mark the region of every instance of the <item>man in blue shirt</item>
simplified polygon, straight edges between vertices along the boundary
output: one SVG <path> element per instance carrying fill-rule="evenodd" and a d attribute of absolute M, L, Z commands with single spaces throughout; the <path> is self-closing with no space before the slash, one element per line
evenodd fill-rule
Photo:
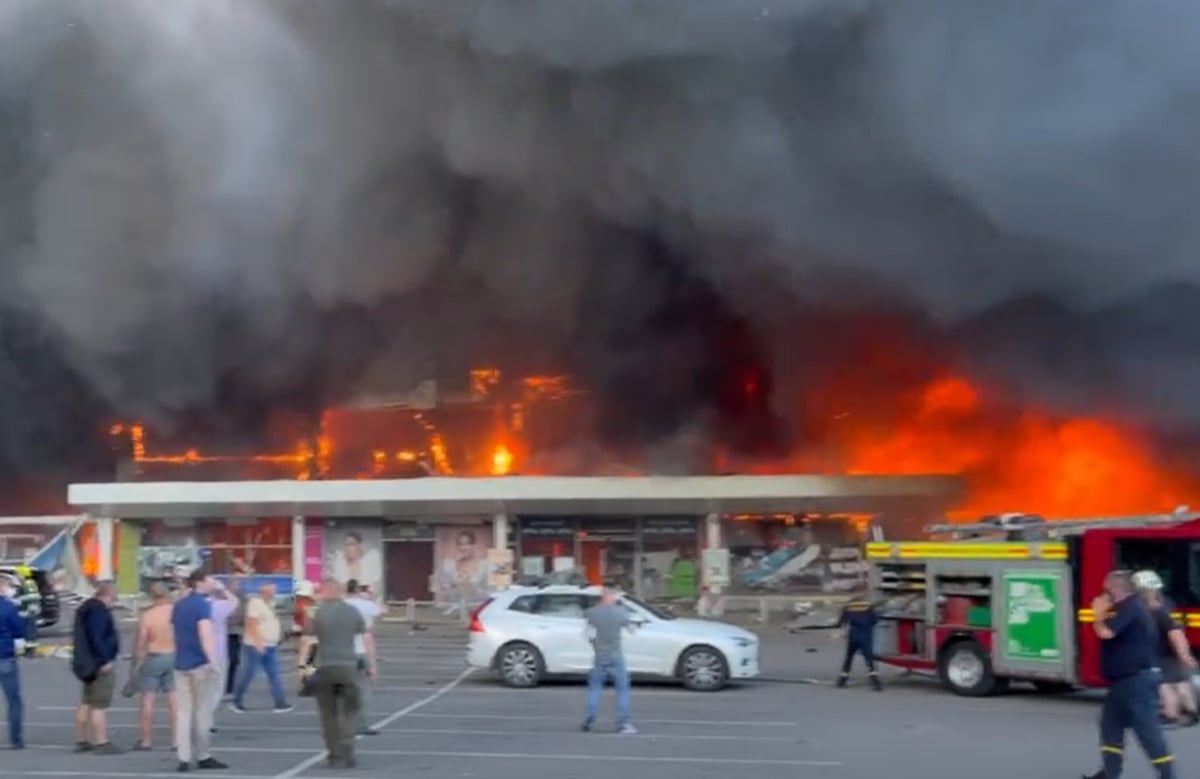
<path fill-rule="evenodd" d="M 222 682 L 219 677 L 211 601 L 207 597 L 211 586 L 206 576 L 201 570 L 194 570 L 187 578 L 187 593 L 174 604 L 171 617 L 175 635 L 175 659 L 177 702 L 175 729 L 179 772 L 189 771 L 194 758 L 199 769 L 224 769 L 227 765 L 211 756 L 210 749 L 214 688 Z"/>
<path fill-rule="evenodd" d="M 1125 730 L 1132 729 L 1157 772 L 1159 779 L 1175 779 L 1174 760 L 1166 743 L 1159 719 L 1158 673 L 1156 667 L 1157 629 L 1144 600 L 1137 596 L 1131 575 L 1124 571 L 1115 571 L 1106 576 L 1104 593 L 1093 600 L 1094 629 L 1101 642 L 1101 671 L 1109 687 L 1101 712 L 1100 735 L 1103 769 L 1088 779 L 1118 779 L 1122 774 Z"/>
<path fill-rule="evenodd" d="M 0 686 L 3 690 L 7 705 L 10 744 L 13 749 L 23 749 L 23 708 L 17 659 L 23 651 L 25 625 L 18 608 L 12 599 L 14 594 L 12 581 L 7 576 L 0 576 Z"/>

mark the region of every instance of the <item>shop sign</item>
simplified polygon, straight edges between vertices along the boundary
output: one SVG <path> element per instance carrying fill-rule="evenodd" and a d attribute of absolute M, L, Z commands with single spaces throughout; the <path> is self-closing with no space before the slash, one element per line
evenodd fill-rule
<path fill-rule="evenodd" d="M 604 538 L 619 537 L 631 537 L 636 536 L 638 527 L 636 518 L 588 518 L 581 522 L 580 538 L 591 537 Z"/>
<path fill-rule="evenodd" d="M 520 524 L 520 534 L 526 536 L 567 538 L 575 536 L 577 524 L 574 519 L 521 519 Z"/>
<path fill-rule="evenodd" d="M 660 536 L 696 536 L 698 532 L 698 520 L 694 518 L 648 518 L 644 520 L 642 528 L 645 535 Z"/>
<path fill-rule="evenodd" d="M 436 537 L 435 527 L 427 523 L 398 521 L 396 522 L 384 522 L 383 527 L 383 541 L 434 541 Z"/>

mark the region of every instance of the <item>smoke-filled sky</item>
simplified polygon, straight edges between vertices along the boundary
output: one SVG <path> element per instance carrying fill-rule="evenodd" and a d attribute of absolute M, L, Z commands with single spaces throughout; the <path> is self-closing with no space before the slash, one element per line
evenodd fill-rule
<path fill-rule="evenodd" d="M 392 390 L 498 350 L 531 362 L 562 363 L 619 397 L 653 371 L 662 376 L 651 412 L 713 370 L 712 340 L 696 305 L 742 323 L 761 358 L 778 374 L 805 374 L 828 332 L 794 328 L 791 313 L 843 308 L 908 312 L 919 331 L 946 330 L 965 365 L 1045 402 L 1112 405 L 1171 424 L 1198 417 L 1200 213 L 1200 8 L 1170 0 L 365 0 L 344 3 L 268 0 L 9 0 L 0 7 L 0 148 L 0 456 L 12 471 L 45 469 L 107 414 L 139 416 L 161 424 L 213 409 L 311 400 L 380 385 Z M 673 404 L 682 428 L 697 403 Z"/>

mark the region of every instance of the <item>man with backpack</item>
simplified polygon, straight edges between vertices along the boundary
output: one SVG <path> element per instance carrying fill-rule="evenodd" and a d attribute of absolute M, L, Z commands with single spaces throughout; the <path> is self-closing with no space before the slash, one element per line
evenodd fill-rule
<path fill-rule="evenodd" d="M 111 705 L 115 687 L 116 661 L 119 655 L 119 639 L 111 609 L 115 599 L 113 583 L 109 581 L 97 582 L 94 596 L 85 601 L 76 612 L 73 629 L 73 646 L 72 669 L 75 675 L 83 684 L 81 701 L 75 715 L 75 751 L 109 755 L 122 754 L 122 750 L 111 743 L 108 736 L 106 712 Z"/>

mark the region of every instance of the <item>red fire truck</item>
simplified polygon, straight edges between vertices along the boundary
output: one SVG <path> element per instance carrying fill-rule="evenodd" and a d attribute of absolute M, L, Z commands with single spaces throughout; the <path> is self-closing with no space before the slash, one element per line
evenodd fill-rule
<path fill-rule="evenodd" d="M 1090 603 L 1102 590 L 1104 576 L 1113 569 L 1152 570 L 1159 574 L 1192 646 L 1200 650 L 1200 514 L 1180 513 L 1154 516 L 1046 522 L 1036 535 L 1020 530 L 999 541 L 961 536 L 996 533 L 997 523 L 934 526 L 925 529 L 932 534 L 952 534 L 960 540 L 920 542 L 884 542 L 867 544 L 867 556 L 872 565 L 872 587 L 881 612 L 876 651 L 880 662 L 913 671 L 936 672 L 946 688 L 962 696 L 984 696 L 1004 691 L 1013 682 L 1028 682 L 1046 692 L 1103 686 L 1099 662 L 1099 640 L 1093 632 Z M 1013 536 L 1042 535 L 1038 540 L 1011 540 Z"/>

